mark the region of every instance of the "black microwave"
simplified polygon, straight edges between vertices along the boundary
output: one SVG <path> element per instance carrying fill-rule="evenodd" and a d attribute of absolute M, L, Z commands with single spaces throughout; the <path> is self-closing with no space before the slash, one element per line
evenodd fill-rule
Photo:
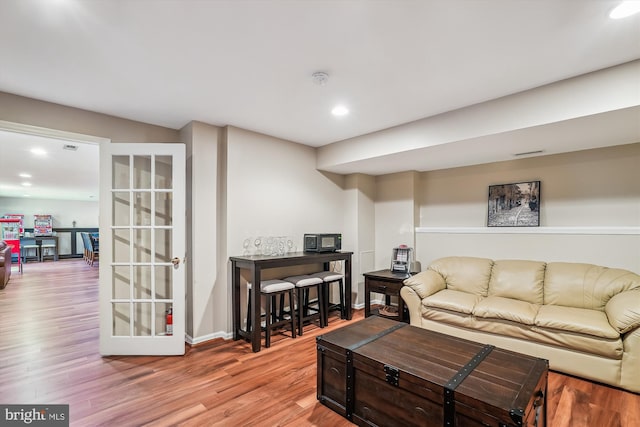
<path fill-rule="evenodd" d="M 341 241 L 342 237 L 341 234 L 320 233 L 316 234 L 304 234 L 304 252 L 333 252 L 341 250 Z"/>

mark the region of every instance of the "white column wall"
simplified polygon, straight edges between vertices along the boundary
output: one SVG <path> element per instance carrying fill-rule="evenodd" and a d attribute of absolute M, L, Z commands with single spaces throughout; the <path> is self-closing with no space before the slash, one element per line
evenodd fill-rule
<path fill-rule="evenodd" d="M 219 237 L 218 218 L 220 214 L 218 206 L 218 183 L 221 175 L 218 168 L 222 129 L 199 122 L 192 122 L 181 131 L 181 136 L 187 147 L 187 242 L 187 257 L 186 261 L 187 275 L 187 333 L 191 340 L 197 341 L 203 336 L 207 336 L 216 331 L 226 331 L 226 313 L 220 313 L 219 301 L 224 301 L 227 296 L 227 284 L 217 279 L 220 268 L 216 246 Z"/>
<path fill-rule="evenodd" d="M 384 269 L 390 267 L 393 248 L 403 244 L 414 247 L 414 236 L 416 224 L 415 211 L 415 194 L 417 182 L 417 173 L 413 171 L 385 175 L 376 177 L 375 229 L 375 246 L 376 250 L 375 261 L 375 269 Z"/>
<path fill-rule="evenodd" d="M 342 238 L 348 242 L 353 242 L 353 246 L 345 249 L 354 251 L 352 267 L 352 305 L 356 308 L 364 308 L 364 278 L 362 274 L 375 269 L 375 177 L 362 174 L 347 175 L 345 182 L 345 232 Z"/>

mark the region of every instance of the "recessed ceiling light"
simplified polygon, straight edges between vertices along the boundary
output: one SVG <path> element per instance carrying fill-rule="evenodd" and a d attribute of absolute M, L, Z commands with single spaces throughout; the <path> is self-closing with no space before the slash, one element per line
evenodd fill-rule
<path fill-rule="evenodd" d="M 25 173 L 21 173 L 20 172 L 19 177 L 24 178 L 31 178 L 32 176 L 31 174 Z"/>
<path fill-rule="evenodd" d="M 344 116 L 348 114 L 349 114 L 349 109 L 343 105 L 339 105 L 335 107 L 334 107 L 331 112 L 334 116 Z"/>
<path fill-rule="evenodd" d="M 34 148 L 30 150 L 31 153 L 35 155 L 41 155 L 39 156 L 46 155 L 47 153 L 44 149 L 38 148 Z"/>
<path fill-rule="evenodd" d="M 612 10 L 609 16 L 612 19 L 621 19 L 635 14 L 640 12 L 640 1 L 623 1 L 622 3 Z"/>

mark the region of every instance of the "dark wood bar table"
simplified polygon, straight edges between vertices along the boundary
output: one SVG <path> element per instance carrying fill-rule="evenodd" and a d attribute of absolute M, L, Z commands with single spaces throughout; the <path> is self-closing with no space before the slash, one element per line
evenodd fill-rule
<path fill-rule="evenodd" d="M 339 251 L 341 252 L 324 252 L 320 253 L 304 252 L 291 253 L 280 256 L 255 255 L 241 256 L 233 256 L 229 258 L 232 265 L 232 276 L 231 280 L 233 313 L 233 339 L 248 338 L 251 342 L 254 353 L 260 351 L 261 345 L 261 331 L 260 327 L 254 327 L 252 331 L 246 331 L 242 329 L 240 299 L 240 282 L 241 270 L 246 268 L 250 273 L 250 281 L 253 285 L 249 295 L 251 302 L 252 312 L 247 315 L 251 317 L 252 325 L 260 325 L 260 318 L 261 308 L 259 291 L 261 280 L 261 271 L 267 269 L 309 264 L 324 264 L 324 269 L 328 271 L 330 261 L 344 261 L 344 297 L 346 317 L 349 321 L 352 317 L 351 300 L 352 283 L 351 278 L 351 260 L 353 252 Z"/>

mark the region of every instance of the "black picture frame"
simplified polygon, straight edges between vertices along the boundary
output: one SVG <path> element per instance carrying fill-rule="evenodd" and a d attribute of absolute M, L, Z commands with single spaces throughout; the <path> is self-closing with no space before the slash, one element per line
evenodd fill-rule
<path fill-rule="evenodd" d="M 489 186 L 488 195 L 488 206 L 487 227 L 536 227 L 540 225 L 540 203 L 541 199 L 540 186 L 541 181 L 524 181 L 515 183 L 492 185 Z"/>

